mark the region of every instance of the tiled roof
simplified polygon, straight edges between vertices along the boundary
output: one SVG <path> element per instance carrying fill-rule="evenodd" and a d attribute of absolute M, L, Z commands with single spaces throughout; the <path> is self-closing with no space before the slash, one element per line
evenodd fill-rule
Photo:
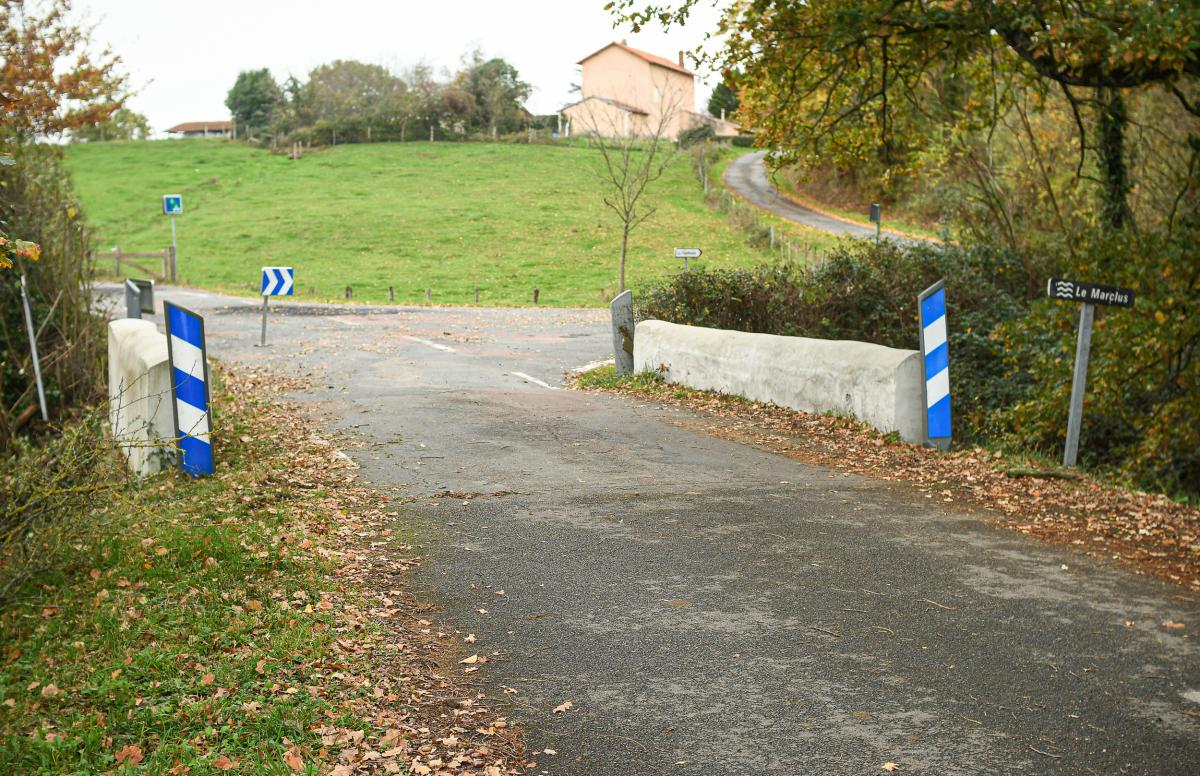
<path fill-rule="evenodd" d="M 605 46 L 580 60 L 578 64 L 582 63 L 613 46 L 620 48 L 652 64 L 666 68 L 691 76 L 693 72 L 681 66 L 677 62 L 646 52 L 631 47 L 621 43 L 613 42 Z"/>
<path fill-rule="evenodd" d="M 220 121 L 210 121 L 188 122 L 182 123 L 166 130 L 169 133 L 175 133 L 209 131 L 233 130 L 233 121 L 222 120 Z"/>

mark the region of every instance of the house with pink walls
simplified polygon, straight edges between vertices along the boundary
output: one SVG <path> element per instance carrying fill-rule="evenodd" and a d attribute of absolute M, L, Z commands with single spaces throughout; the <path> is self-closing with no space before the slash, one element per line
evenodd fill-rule
<path fill-rule="evenodd" d="M 633 48 L 623 43 L 612 42 L 578 62 L 582 67 L 581 100 L 560 110 L 564 135 L 597 135 L 607 137 L 652 136 L 661 129 L 665 137 L 675 141 L 682 132 L 702 122 L 717 124 L 718 135 L 737 135 L 737 126 L 695 112 L 695 74 L 685 66 L 683 51 L 675 61 Z"/>

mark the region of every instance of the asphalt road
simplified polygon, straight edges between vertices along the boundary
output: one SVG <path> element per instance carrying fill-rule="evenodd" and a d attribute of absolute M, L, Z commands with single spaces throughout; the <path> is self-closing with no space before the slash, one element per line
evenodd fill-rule
<path fill-rule="evenodd" d="M 270 348 L 258 349 L 258 302 L 182 291 L 164 294 L 206 315 L 210 356 L 313 377 L 315 387 L 294 397 L 366 443 L 350 453 L 368 480 L 416 501 L 400 503 L 397 530 L 413 537 L 428 559 L 415 581 L 424 596 L 443 606 L 446 624 L 479 640 L 468 648 L 493 658 L 474 676 L 510 702 L 533 750 L 556 749 L 537 761 L 557 774 L 626 776 L 630 774 L 872 774 L 891 761 L 905 774 L 1195 774 L 1200 771 L 1200 604 L 1184 591 L 997 527 L 985 516 L 965 514 L 907 487 L 815 467 L 705 434 L 702 419 L 682 409 L 561 389 L 563 370 L 612 355 L 604 311 L 325 307 L 284 301 L 270 322 Z"/>
<path fill-rule="evenodd" d="M 768 178 L 764 162 L 766 150 L 742 155 L 733 161 L 726 170 L 723 181 L 729 188 L 750 203 L 782 217 L 804 225 L 837 235 L 874 239 L 876 233 L 874 227 L 868 227 L 828 216 L 812 210 L 783 197 Z M 912 238 L 890 232 L 884 228 L 882 237 L 904 243 L 915 242 Z"/>

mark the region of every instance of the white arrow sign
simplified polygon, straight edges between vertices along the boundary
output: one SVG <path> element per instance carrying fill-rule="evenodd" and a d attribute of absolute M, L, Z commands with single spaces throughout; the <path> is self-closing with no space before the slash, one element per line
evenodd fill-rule
<path fill-rule="evenodd" d="M 702 254 L 702 250 L 697 248 L 674 248 L 674 254 L 675 258 L 699 258 Z"/>
<path fill-rule="evenodd" d="M 262 267 L 262 279 L 261 296 L 293 295 L 294 277 L 294 271 L 292 267 Z"/>

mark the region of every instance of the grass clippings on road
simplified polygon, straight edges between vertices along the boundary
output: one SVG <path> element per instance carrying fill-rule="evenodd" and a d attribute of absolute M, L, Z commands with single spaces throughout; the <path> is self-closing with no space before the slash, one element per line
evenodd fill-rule
<path fill-rule="evenodd" d="M 982 508 L 997 515 L 1002 525 L 1053 543 L 1071 546 L 1091 556 L 1112 559 L 1130 567 L 1135 573 L 1154 576 L 1200 592 L 1200 509 L 1174 501 L 1162 495 L 1133 491 L 1081 474 L 1073 478 L 1044 477 L 1029 463 L 979 448 L 944 453 L 895 440 L 851 418 L 805 413 L 709 391 L 699 391 L 665 382 L 652 373 L 617 378 L 611 365 L 580 374 L 574 382 L 576 388 L 638 396 L 695 410 L 713 421 L 702 423 L 703 430 L 723 438 L 752 443 L 804 462 L 841 469 L 880 479 L 914 483 L 927 498 L 950 506 Z"/>
<path fill-rule="evenodd" d="M 40 580 L 0 614 L 0 732 L 0 773 L 322 774 L 383 773 L 494 776 L 526 771 L 520 734 L 458 670 L 455 635 L 438 631 L 406 586 L 407 572 L 421 560 L 387 528 L 397 519 L 383 498 L 356 482 L 354 464 L 292 406 L 248 397 L 279 395 L 287 386 L 276 379 L 224 372 L 216 387 L 218 475 L 196 481 L 171 472 L 134 484 L 101 514 L 73 516 L 96 524 L 77 547 L 78 566 Z"/>

